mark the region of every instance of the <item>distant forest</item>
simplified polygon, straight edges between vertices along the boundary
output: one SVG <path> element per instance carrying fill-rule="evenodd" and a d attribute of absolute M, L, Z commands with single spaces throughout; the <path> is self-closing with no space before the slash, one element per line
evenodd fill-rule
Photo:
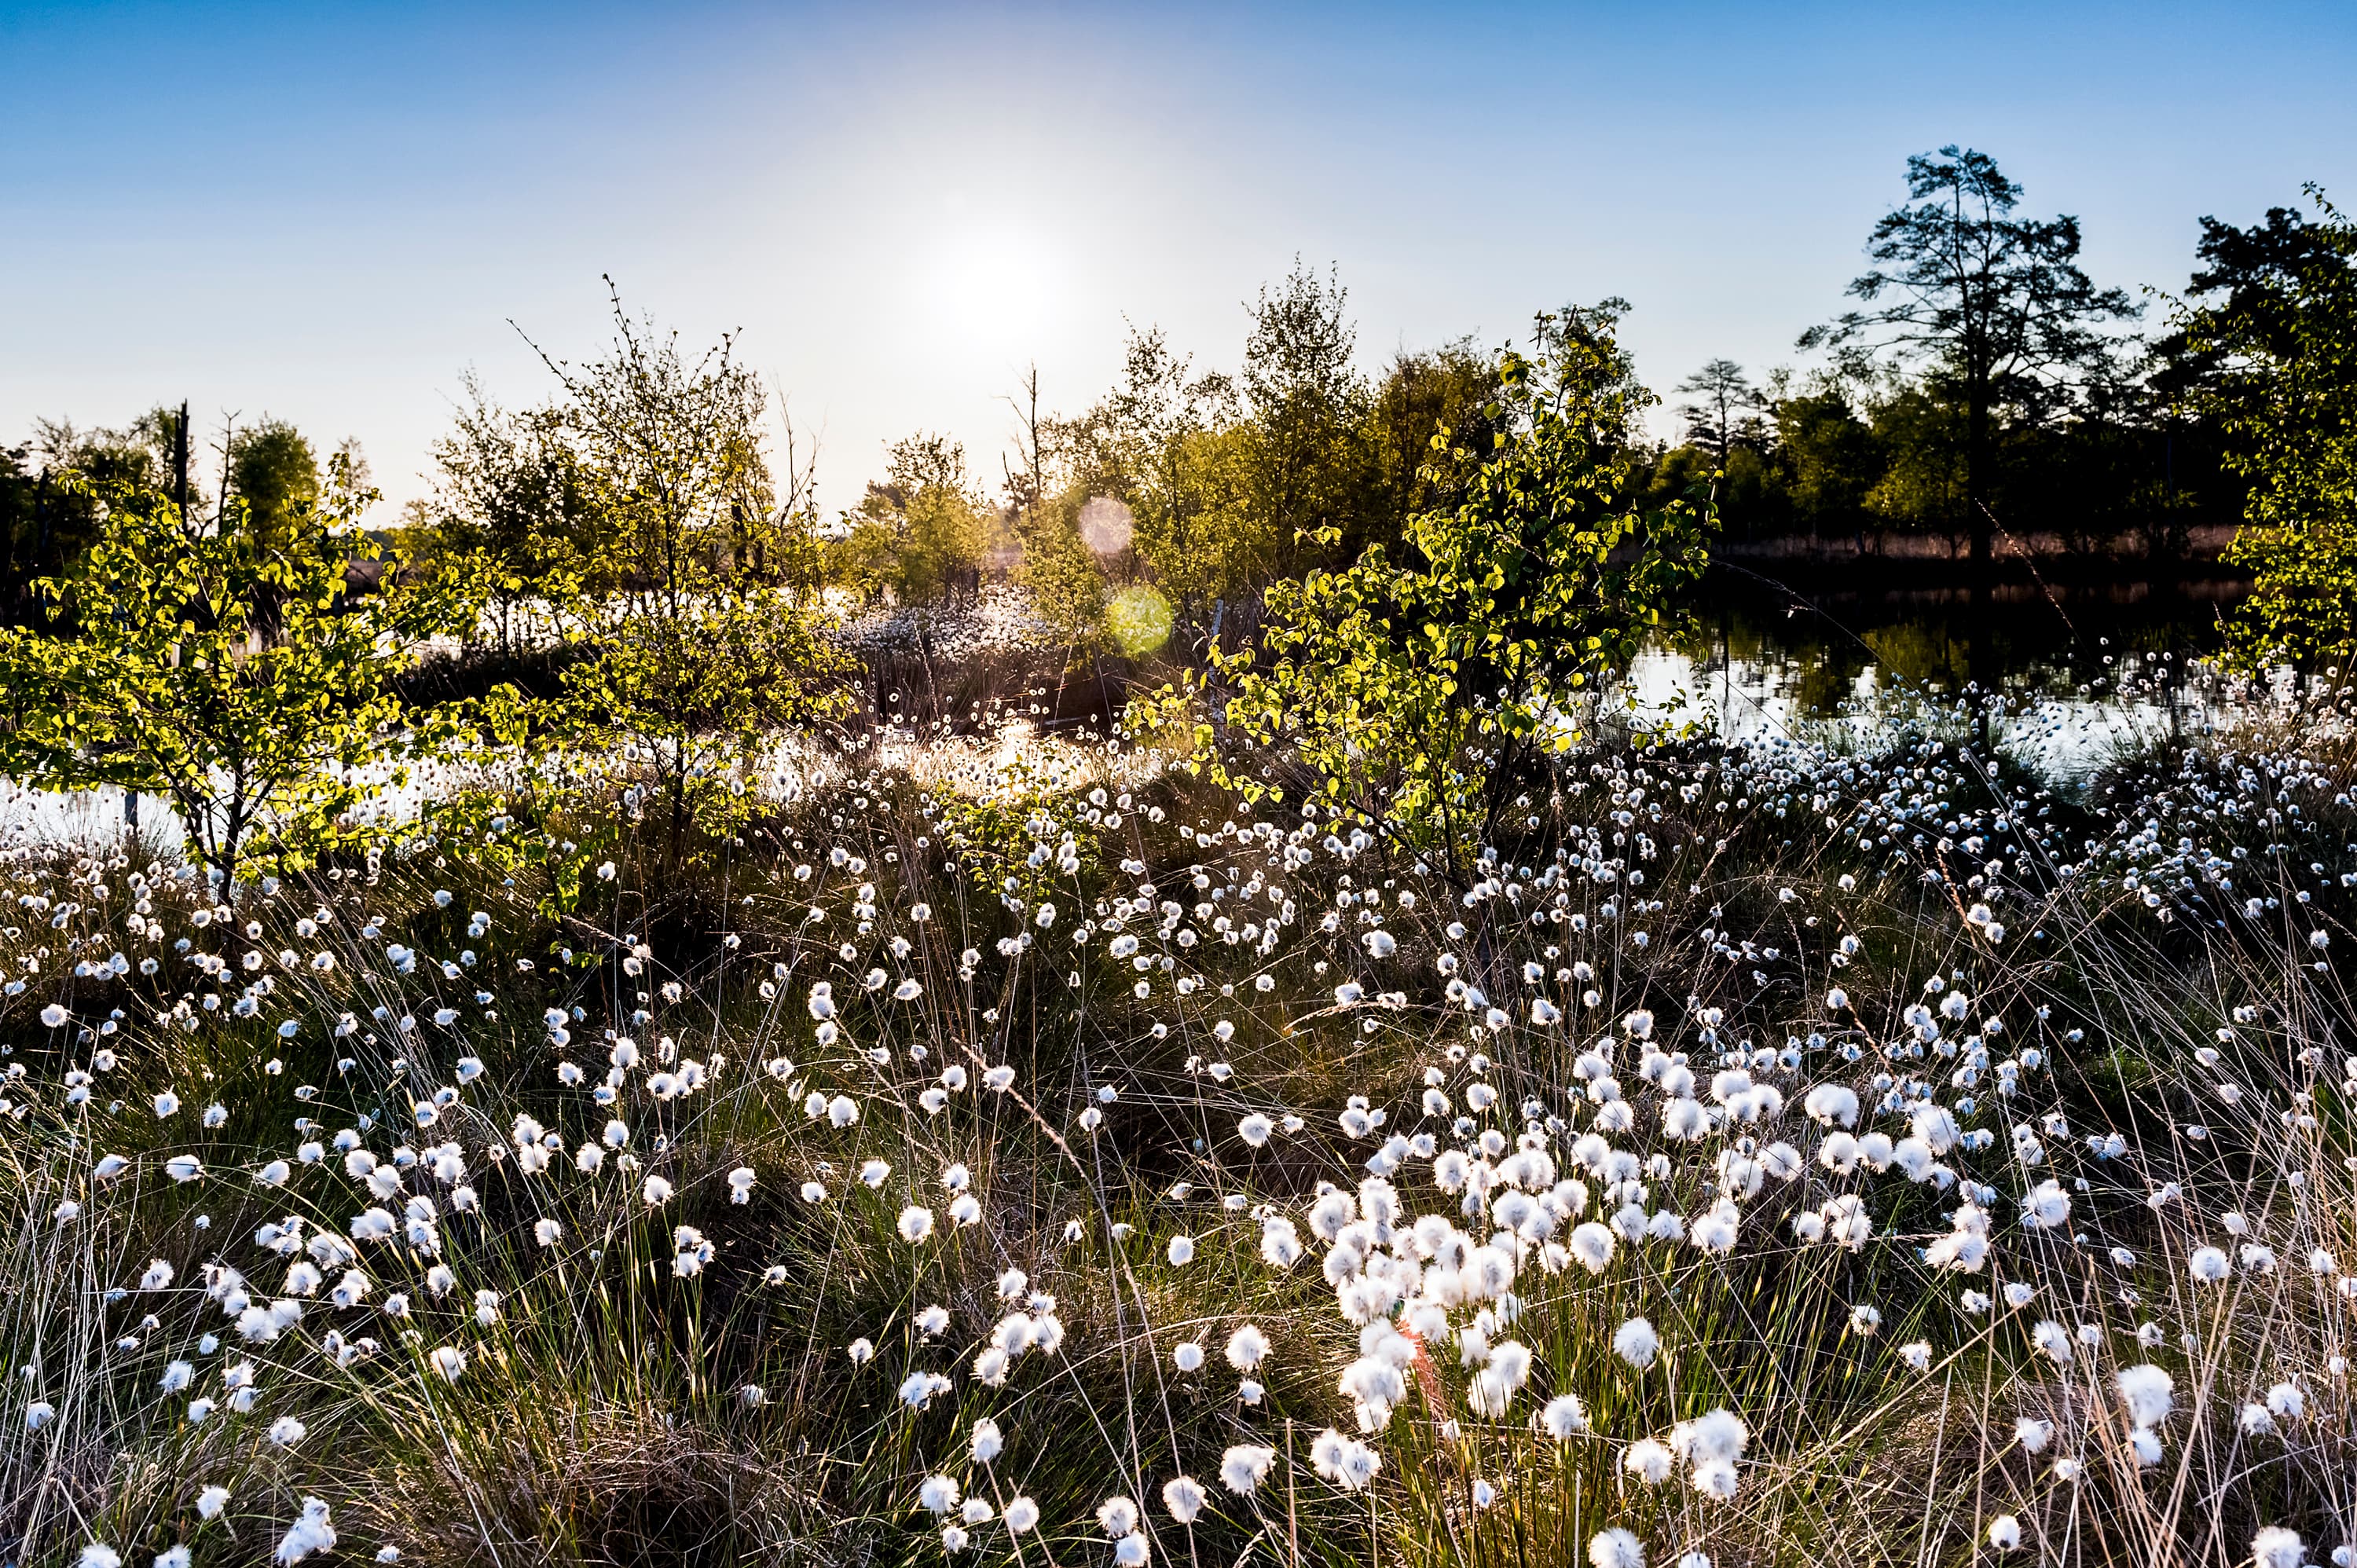
<path fill-rule="evenodd" d="M 1895 538 L 1938 538 L 1953 555 L 1984 560 L 2014 539 L 2072 552 L 2182 561 L 2205 526 L 2234 524 L 2248 500 L 2235 461 L 2231 357 L 2184 324 L 2206 312 L 2253 320 L 2327 249 L 2329 229 L 2281 206 L 2247 227 L 2204 216 L 2189 281 L 2162 320 L 2147 323 L 2141 301 L 2084 274 L 2076 219 L 2023 217 L 2020 190 L 1986 155 L 1949 148 L 1909 160 L 1910 199 L 1874 224 L 1845 309 L 1798 337 L 1814 369 L 1754 371 L 1715 358 L 1666 392 L 1682 435 L 1654 440 L 1642 421 L 1606 436 L 1631 446 L 1643 505 L 1715 498 L 1723 541 L 1845 540 L 1863 554 Z M 1124 585 L 1153 585 L 1183 627 L 1247 614 L 1269 583 L 1356 561 L 1372 544 L 1398 552 L 1409 517 L 1454 503 L 1451 487 L 1497 435 L 1498 354 L 1469 338 L 1398 355 L 1373 375 L 1361 369 L 1345 287 L 1335 274 L 1300 266 L 1258 293 L 1235 370 L 1201 370 L 1152 327 L 1133 329 L 1120 381 L 1076 413 L 1042 413 L 1033 386 L 1017 392 L 1018 439 L 988 473 L 955 441 L 922 431 L 895 445 L 856 506 L 811 523 L 816 572 L 865 604 L 955 602 L 1011 574 L 1078 635 Z M 46 421 L 0 453 L 0 615 L 20 624 L 35 612 L 37 580 L 70 574 L 109 494 L 150 489 L 264 534 L 317 499 L 332 466 L 364 486 L 367 467 L 353 441 L 333 453 L 282 419 L 257 419 L 194 437 L 184 404 L 103 428 Z M 561 406 L 502 408 L 471 387 L 472 400 L 437 447 L 434 493 L 409 505 L 396 530 L 415 551 L 493 545 L 524 581 L 553 542 L 597 527 Z M 1540 317 L 1541 333 L 1609 329 L 1629 306 L 1613 298 Z M 762 492 L 770 506 L 804 505 L 809 474 L 791 451 Z"/>

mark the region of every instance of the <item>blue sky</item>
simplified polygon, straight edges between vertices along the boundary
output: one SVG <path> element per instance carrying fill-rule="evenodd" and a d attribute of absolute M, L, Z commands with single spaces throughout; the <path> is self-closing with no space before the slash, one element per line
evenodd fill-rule
<path fill-rule="evenodd" d="M 0 0 L 0 441 L 45 414 L 104 424 L 185 395 L 206 422 L 272 412 L 331 445 L 359 435 L 390 499 L 414 495 L 468 368 L 511 403 L 549 390 L 511 320 L 561 355 L 597 346 L 609 272 L 631 306 L 698 339 L 732 328 L 823 444 L 822 494 L 847 504 L 896 435 L 944 428 L 993 476 L 1011 426 L 1000 397 L 1034 360 L 1051 406 L 1083 406 L 1116 372 L 1125 320 L 1161 324 L 1206 367 L 1234 364 L 1254 287 L 1302 259 L 1340 268 L 1368 361 L 1468 332 L 1501 340 L 1544 306 L 1619 292 L 1635 304 L 1627 335 L 1658 388 L 1721 353 L 1758 370 L 1795 361 L 1794 334 L 1837 309 L 1869 224 L 1901 195 L 1905 156 L 1955 141 L 1994 153 L 2039 212 L 2077 212 L 2099 283 L 2181 287 L 2202 212 L 2247 222 L 2312 180 L 2357 199 L 2357 7 L 2314 5 L 1217 6 L 27 5 Z"/>

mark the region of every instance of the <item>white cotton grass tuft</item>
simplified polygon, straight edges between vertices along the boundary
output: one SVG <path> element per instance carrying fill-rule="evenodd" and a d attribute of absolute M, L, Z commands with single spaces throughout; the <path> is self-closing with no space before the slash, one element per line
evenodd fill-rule
<path fill-rule="evenodd" d="M 1596 1533 L 1587 1542 L 1587 1556 L 1591 1568 L 1645 1568 L 1646 1557 L 1642 1543 L 1631 1530 L 1620 1527 L 1612 1527 Z"/>
<path fill-rule="evenodd" d="M 2252 1541 L 2252 1556 L 2255 1568 L 2301 1568 L 2305 1556 L 2304 1541 L 2295 1531 L 2279 1526 L 2268 1526 L 2256 1530 Z M 2338 1563 L 2341 1558 L 2336 1553 L 2334 1561 Z"/>
<path fill-rule="evenodd" d="M 1622 1323 L 1615 1332 L 1612 1340 L 1614 1353 L 1631 1367 L 1641 1370 L 1651 1367 L 1657 1356 L 1660 1346 L 1659 1337 L 1648 1319 L 1638 1316 Z"/>
<path fill-rule="evenodd" d="M 314 1553 L 332 1550 L 339 1537 L 330 1520 L 330 1511 L 328 1503 L 318 1498 L 307 1496 L 302 1499 L 300 1514 L 282 1538 L 274 1552 L 275 1562 L 288 1565 Z"/>
<path fill-rule="evenodd" d="M 1243 1444 L 1229 1447 L 1223 1455 L 1220 1471 L 1221 1483 L 1230 1491 L 1240 1496 L 1252 1494 L 1265 1480 L 1275 1464 L 1275 1449 L 1267 1446 Z"/>
<path fill-rule="evenodd" d="M 1633 1443 L 1624 1454 L 1621 1466 L 1632 1477 L 1646 1486 L 1660 1486 L 1674 1470 L 1675 1456 L 1670 1448 L 1657 1439 L 1644 1438 Z"/>
<path fill-rule="evenodd" d="M 1588 1429 L 1586 1410 L 1575 1394 L 1564 1393 L 1555 1396 L 1543 1406 L 1535 1418 L 1538 1428 L 1545 1435 L 1560 1443 L 1566 1442 Z"/>
<path fill-rule="evenodd" d="M 1297 1230 L 1290 1220 L 1275 1217 L 1265 1223 L 1259 1246 L 1260 1256 L 1269 1266 L 1281 1269 L 1288 1268 L 1302 1256 L 1303 1251 Z"/>
<path fill-rule="evenodd" d="M 2059 1365 L 2068 1365 L 2074 1359 L 2075 1350 L 2068 1332 L 2058 1320 L 2044 1319 L 2034 1325 L 2030 1333 L 2032 1346 Z"/>
<path fill-rule="evenodd" d="M 1358 1491 L 1368 1486 L 1381 1470 L 1380 1455 L 1370 1446 L 1329 1427 L 1310 1443 L 1311 1466 L 1318 1475 L 1344 1490 Z"/>
<path fill-rule="evenodd" d="M 1183 1526 L 1191 1524 L 1204 1507 L 1207 1498 L 1203 1487 L 1191 1477 L 1182 1475 L 1166 1483 L 1161 1489 L 1161 1497 L 1166 1509 L 1174 1520 Z"/>
<path fill-rule="evenodd" d="M 1688 1481 L 1696 1492 L 1723 1501 L 1733 1498 L 1738 1480 L 1736 1466 L 1749 1443 L 1749 1430 L 1734 1412 L 1721 1406 L 1674 1427 L 1669 1439 L 1669 1447 L 1693 1464 Z"/>
<path fill-rule="evenodd" d="M 1223 1350 L 1224 1358 L 1232 1368 L 1242 1373 L 1253 1372 L 1267 1356 L 1271 1347 L 1266 1335 L 1254 1325 L 1245 1324 L 1237 1328 L 1229 1337 Z"/>
<path fill-rule="evenodd" d="M 1601 1273 L 1609 1264 L 1617 1249 L 1613 1232 L 1601 1223 L 1587 1220 L 1576 1227 L 1569 1237 L 1568 1249 L 1571 1256 L 1592 1273 Z"/>
<path fill-rule="evenodd" d="M 2144 1363 L 2122 1369 L 2115 1376 L 2115 1384 L 2133 1427 L 2148 1429 L 2157 1426 L 2168 1419 L 2173 1406 L 2173 1380 L 2169 1372 L 2157 1365 Z"/>

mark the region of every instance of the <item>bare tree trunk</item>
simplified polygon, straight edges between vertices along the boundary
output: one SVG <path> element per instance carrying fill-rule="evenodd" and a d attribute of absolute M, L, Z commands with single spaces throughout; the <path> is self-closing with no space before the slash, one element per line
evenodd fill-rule
<path fill-rule="evenodd" d="M 190 448 L 189 444 L 189 407 L 185 398 L 175 424 L 172 449 L 173 489 L 175 503 L 179 513 L 181 527 L 186 528 L 190 498 L 189 491 Z"/>
<path fill-rule="evenodd" d="M 1972 560 L 1970 569 L 1970 607 L 1967 623 L 1967 667 L 1976 747 L 1986 755 L 1989 744 L 1990 683 L 1996 679 L 1990 661 L 1989 624 L 1993 609 L 1994 570 L 1993 549 L 1994 515 L 1987 499 L 1987 470 L 1989 460 L 1989 415 L 1986 387 L 1975 384 L 1969 392 L 1966 468 L 1966 503 L 1972 532 Z"/>
<path fill-rule="evenodd" d="M 31 575 L 37 575 L 50 567 L 48 559 L 54 536 L 53 516 L 48 501 L 50 487 L 50 471 L 45 467 L 37 488 L 35 505 L 36 537 L 34 550 L 28 564 Z"/>

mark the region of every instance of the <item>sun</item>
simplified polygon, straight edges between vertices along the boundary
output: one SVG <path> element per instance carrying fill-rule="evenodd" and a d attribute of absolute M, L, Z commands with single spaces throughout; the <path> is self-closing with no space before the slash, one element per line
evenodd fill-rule
<path fill-rule="evenodd" d="M 1030 352 L 1062 311 L 1071 279 L 1066 253 L 1049 231 L 1035 222 L 994 218 L 958 227 L 936 242 L 912 278 L 918 312 L 942 338 L 996 354 Z"/>

